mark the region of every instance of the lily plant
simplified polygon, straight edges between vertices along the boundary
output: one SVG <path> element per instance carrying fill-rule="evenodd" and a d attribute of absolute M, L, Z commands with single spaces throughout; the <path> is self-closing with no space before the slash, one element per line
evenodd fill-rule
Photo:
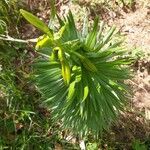
<path fill-rule="evenodd" d="M 57 15 L 59 23 L 59 28 L 55 30 L 50 29 L 46 24 L 32 14 L 24 10 L 20 10 L 21 14 L 25 17 L 25 19 L 44 33 L 44 35 L 40 37 L 36 44 L 36 48 L 41 55 L 38 60 L 34 63 L 36 84 L 43 95 L 44 99 L 44 102 L 51 111 L 53 119 L 56 121 L 61 120 L 63 127 L 83 136 L 89 133 L 98 134 L 109 127 L 123 110 L 127 101 L 128 93 L 127 85 L 124 84 L 124 80 L 130 78 L 130 71 L 128 65 L 132 62 L 130 57 L 123 57 L 126 52 L 121 46 L 121 41 L 114 42 L 113 37 L 116 27 L 111 27 L 108 32 L 104 34 L 104 25 L 102 22 L 99 26 L 99 20 L 97 16 L 94 21 L 93 27 L 89 27 L 88 20 L 87 18 L 84 19 L 83 28 L 80 32 L 76 26 L 71 10 L 68 15 L 62 19 Z"/>

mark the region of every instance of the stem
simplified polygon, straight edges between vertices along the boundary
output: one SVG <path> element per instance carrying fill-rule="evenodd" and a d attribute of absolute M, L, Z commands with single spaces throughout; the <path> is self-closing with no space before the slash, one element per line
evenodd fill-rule
<path fill-rule="evenodd" d="M 79 144 L 81 150 L 86 150 L 86 148 L 84 140 L 81 140 Z"/>
<path fill-rule="evenodd" d="M 25 40 L 12 38 L 13 37 L 2 35 L 0 35 L 0 40 L 9 41 L 23 43 L 36 43 L 37 42 L 37 38 L 35 39 L 29 39 Z"/>

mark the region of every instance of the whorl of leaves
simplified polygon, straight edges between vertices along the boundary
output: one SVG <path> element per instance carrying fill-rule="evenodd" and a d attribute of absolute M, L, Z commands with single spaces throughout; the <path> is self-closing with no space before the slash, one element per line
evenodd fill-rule
<path fill-rule="evenodd" d="M 126 52 L 120 47 L 121 42 L 115 42 L 111 39 L 115 29 L 113 26 L 105 35 L 103 32 L 103 23 L 99 26 L 97 17 L 94 21 L 93 28 L 90 30 L 87 19 L 85 18 L 82 31 L 80 33 L 77 29 L 71 12 L 69 12 L 68 16 L 62 20 L 58 15 L 57 17 L 60 25 L 60 29 L 57 32 L 49 30 L 38 42 L 36 47 L 39 48 L 39 52 L 43 55 L 34 65 L 36 71 L 35 76 L 37 85 L 44 97 L 45 101 L 44 101 L 50 109 L 54 120 L 62 120 L 62 126 L 82 135 L 86 135 L 89 131 L 95 134 L 101 133 L 103 129 L 107 129 L 112 121 L 116 119 L 118 115 L 123 109 L 127 99 L 128 91 L 124 81 L 129 78 L 129 71 L 126 65 L 131 63 L 131 58 L 123 57 Z M 32 16 L 23 14 L 28 21 L 45 32 L 48 30 L 43 23 Z M 62 71 L 64 62 L 70 70 L 70 74 Z M 63 59 L 58 56 L 59 50 L 61 49 Z M 65 79 L 70 77 L 70 78 L 66 85 Z M 46 30 L 41 29 L 42 25 Z M 40 22 L 40 25 L 36 24 L 36 23 Z"/>

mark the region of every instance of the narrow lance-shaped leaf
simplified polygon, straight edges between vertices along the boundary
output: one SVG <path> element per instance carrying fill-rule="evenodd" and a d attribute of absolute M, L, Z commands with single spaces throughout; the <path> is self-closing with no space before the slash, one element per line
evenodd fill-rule
<path fill-rule="evenodd" d="M 106 35 L 103 40 L 103 45 L 107 43 L 111 37 L 114 32 L 116 28 L 117 27 L 113 26 Z"/>
<path fill-rule="evenodd" d="M 94 50 L 94 47 L 96 42 L 97 36 L 98 22 L 98 17 L 96 17 L 94 21 L 94 24 L 93 29 L 89 34 L 87 37 L 85 45 L 85 50 L 89 51 L 90 50 Z"/>
<path fill-rule="evenodd" d="M 87 97 L 89 93 L 89 89 L 88 84 L 86 77 L 87 76 L 83 76 L 82 78 L 82 82 L 83 86 L 84 90 L 83 88 L 84 93 L 83 97 L 83 101 L 86 100 Z"/>
<path fill-rule="evenodd" d="M 40 30 L 45 33 L 51 38 L 53 38 L 52 32 L 51 31 L 43 21 L 42 21 L 37 17 L 29 12 L 22 9 L 20 9 L 21 14 L 23 15 L 25 19 Z"/>
<path fill-rule="evenodd" d="M 68 92 L 67 101 L 68 101 L 72 100 L 75 93 L 75 87 L 76 81 L 74 81 L 70 83 Z"/>
<path fill-rule="evenodd" d="M 55 0 L 50 0 L 51 10 L 51 18 L 53 19 L 55 17 L 56 13 Z"/>
<path fill-rule="evenodd" d="M 64 26 L 65 24 L 65 22 L 60 18 L 58 14 L 56 14 L 57 18 L 59 22 L 60 26 Z"/>
<path fill-rule="evenodd" d="M 82 38 L 85 38 L 88 34 L 88 18 L 87 14 L 84 18 L 83 25 L 82 34 Z"/>
<path fill-rule="evenodd" d="M 102 41 L 101 43 L 100 41 L 100 43 L 96 45 L 95 50 L 96 51 L 100 50 L 104 45 L 108 43 L 116 28 L 114 27 L 112 27 L 104 37 Z"/>
<path fill-rule="evenodd" d="M 104 26 L 104 22 L 102 21 L 100 25 L 100 26 L 97 36 L 97 40 L 99 43 L 100 38 L 101 40 L 102 33 Z"/>
<path fill-rule="evenodd" d="M 77 39 L 78 35 L 77 37 L 77 32 L 74 20 L 73 16 L 70 10 L 69 13 L 69 14 L 67 18 L 68 22 L 69 31 L 70 35 L 70 38 L 74 40 L 75 39 Z"/>

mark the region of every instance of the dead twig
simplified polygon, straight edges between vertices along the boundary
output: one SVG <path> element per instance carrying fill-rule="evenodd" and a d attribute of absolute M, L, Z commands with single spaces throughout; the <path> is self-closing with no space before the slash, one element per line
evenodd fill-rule
<path fill-rule="evenodd" d="M 8 36 L 10 35 L 5 36 L 7 35 L 0 35 L 0 40 L 9 41 L 23 43 L 36 43 L 37 42 L 37 38 L 35 39 L 28 39 L 24 40 L 22 39 L 18 39 Z"/>

